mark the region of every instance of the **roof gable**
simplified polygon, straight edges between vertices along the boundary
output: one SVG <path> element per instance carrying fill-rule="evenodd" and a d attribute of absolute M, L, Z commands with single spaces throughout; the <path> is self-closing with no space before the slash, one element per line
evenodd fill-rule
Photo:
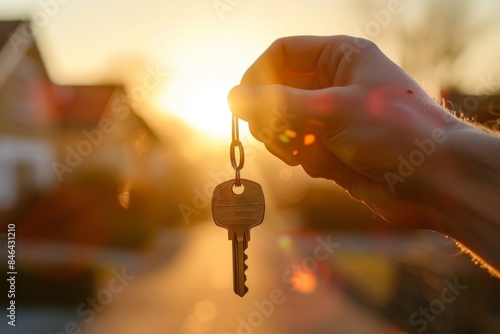
<path fill-rule="evenodd" d="M 69 125 L 80 125 L 97 122 L 105 110 L 113 94 L 116 89 L 123 89 L 122 85 L 94 85 L 84 86 L 58 85 L 52 82 L 49 76 L 35 40 L 29 35 L 28 22 L 24 21 L 0 21 L 0 107 L 8 117 L 16 122 L 20 122 L 25 124 L 50 123 Z"/>

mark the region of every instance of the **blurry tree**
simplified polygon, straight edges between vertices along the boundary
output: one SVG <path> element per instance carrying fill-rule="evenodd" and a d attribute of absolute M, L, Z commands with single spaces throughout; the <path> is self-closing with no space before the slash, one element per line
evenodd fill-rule
<path fill-rule="evenodd" d="M 400 54 L 399 63 L 407 72 L 416 77 L 422 84 L 422 80 L 438 88 L 459 86 L 469 73 L 463 71 L 464 57 L 473 47 L 478 55 L 485 52 L 482 37 L 497 27 L 500 2 L 485 0 L 476 1 L 460 0 L 423 0 L 419 1 L 400 1 L 403 8 L 402 13 L 391 17 L 390 25 L 383 26 L 380 36 L 373 36 L 373 40 L 382 39 L 396 44 Z M 386 9 L 392 1 L 380 0 L 363 0 L 358 3 L 357 9 L 373 21 L 375 17 L 374 13 Z M 468 58 L 467 62 L 474 61 Z"/>

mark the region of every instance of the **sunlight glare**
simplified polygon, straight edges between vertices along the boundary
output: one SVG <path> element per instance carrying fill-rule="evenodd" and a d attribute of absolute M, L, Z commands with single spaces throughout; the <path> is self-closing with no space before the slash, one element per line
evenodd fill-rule
<path fill-rule="evenodd" d="M 285 31 L 283 27 L 259 15 L 250 15 L 235 11 L 233 16 L 226 21 L 221 21 L 217 15 L 208 15 L 204 12 L 200 12 L 198 17 L 192 13 L 186 18 L 179 17 L 172 23 L 165 27 L 165 30 L 150 37 L 144 43 L 147 48 L 157 50 L 156 53 L 163 56 L 157 60 L 162 63 L 170 74 L 162 90 L 152 102 L 164 112 L 177 117 L 188 124 L 202 135 L 209 135 L 210 139 L 230 140 L 231 130 L 231 115 L 227 102 L 227 96 L 230 90 L 239 83 L 246 70 L 275 39 L 284 35 Z M 241 122 L 240 134 L 242 138 L 250 136 L 247 125 Z M 202 30 L 193 22 L 204 22 Z M 182 30 L 182 34 L 173 33 Z M 173 23 L 176 29 L 171 29 Z M 163 52 L 159 52 L 159 46 Z"/>
<path fill-rule="evenodd" d="M 231 114 L 227 104 L 227 94 L 234 84 L 227 81 L 225 82 L 219 78 L 214 78 L 206 77 L 196 82 L 183 82 L 180 80 L 172 85 L 177 85 L 176 89 L 168 90 L 161 94 L 159 104 L 165 110 L 173 113 L 197 129 L 212 136 L 224 137 L 229 138 L 231 131 Z"/>
<path fill-rule="evenodd" d="M 164 112 L 172 114 L 181 119 L 203 134 L 208 134 L 210 138 L 221 139 L 229 139 L 231 134 L 231 114 L 227 102 L 227 96 L 232 87 L 238 84 L 247 66 L 252 63 L 255 58 L 255 50 L 261 49 L 262 41 L 258 38 L 242 40 L 240 35 L 234 31 L 206 29 L 205 33 L 191 36 L 187 39 L 169 41 L 176 51 L 166 60 L 171 71 L 169 79 L 155 102 Z M 247 135 L 246 126 L 241 126 L 242 136 Z"/>

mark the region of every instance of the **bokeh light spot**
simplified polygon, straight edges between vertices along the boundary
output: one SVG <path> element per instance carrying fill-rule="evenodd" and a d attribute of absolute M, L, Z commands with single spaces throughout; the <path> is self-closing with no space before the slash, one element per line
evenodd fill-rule
<path fill-rule="evenodd" d="M 278 242 L 280 249 L 281 249 L 286 252 L 290 252 L 291 251 L 293 246 L 292 239 L 287 235 L 286 235 L 279 238 Z"/>
<path fill-rule="evenodd" d="M 131 144 L 133 151 L 138 155 L 136 156 L 141 156 L 149 150 L 150 146 L 150 137 L 148 133 L 145 129 L 139 129 L 134 133 L 132 137 Z"/>
<path fill-rule="evenodd" d="M 284 135 L 290 138 L 295 138 L 297 137 L 297 133 L 294 131 L 290 129 L 288 129 L 284 131 Z"/>
<path fill-rule="evenodd" d="M 298 292 L 304 294 L 309 294 L 315 291 L 317 284 L 317 278 L 312 272 L 302 269 L 295 272 L 292 278 L 291 284 L 293 289 Z"/>
<path fill-rule="evenodd" d="M 120 205 L 124 208 L 128 209 L 130 204 L 130 200 L 131 194 L 130 195 L 131 186 L 130 182 L 126 182 L 126 183 L 118 188 L 117 198 Z"/>
<path fill-rule="evenodd" d="M 212 302 L 207 300 L 206 300 L 199 302 L 195 307 L 194 311 L 194 315 L 197 319 L 201 321 L 208 322 L 212 320 L 216 317 L 217 313 L 217 309 L 216 305 Z"/>
<path fill-rule="evenodd" d="M 304 145 L 307 146 L 312 145 L 316 140 L 316 136 L 313 134 L 308 134 L 304 136 Z"/>
<path fill-rule="evenodd" d="M 279 138 L 281 142 L 285 143 L 289 143 L 290 142 L 290 138 L 283 134 L 280 134 Z"/>

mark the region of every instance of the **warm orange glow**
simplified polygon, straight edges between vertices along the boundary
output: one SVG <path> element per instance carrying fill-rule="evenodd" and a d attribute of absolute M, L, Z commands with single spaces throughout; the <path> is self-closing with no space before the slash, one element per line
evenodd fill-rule
<path fill-rule="evenodd" d="M 284 131 L 284 135 L 290 138 L 296 138 L 297 134 L 295 131 L 288 129 Z"/>
<path fill-rule="evenodd" d="M 280 134 L 279 138 L 281 142 L 285 143 L 289 143 L 291 138 L 295 138 L 297 137 L 297 133 L 294 131 L 290 129 L 286 129 L 282 134 Z"/>
<path fill-rule="evenodd" d="M 311 293 L 316 289 L 317 285 L 317 279 L 315 275 L 311 272 L 306 270 L 300 270 L 296 272 L 292 278 L 292 286 L 295 291 L 305 294 Z"/>
<path fill-rule="evenodd" d="M 227 96 L 232 87 L 238 85 L 246 67 L 254 61 L 256 55 L 253 51 L 261 49 L 268 45 L 264 34 L 257 34 L 253 36 L 243 38 L 237 27 L 231 30 L 224 29 L 217 24 L 206 26 L 204 30 L 195 32 L 189 30 L 185 31 L 183 38 L 169 40 L 171 56 L 167 59 L 170 75 L 154 103 L 167 113 L 173 114 L 183 120 L 202 133 L 208 135 L 212 138 L 217 137 L 225 139 L 229 138 L 231 133 L 231 115 L 227 102 Z M 248 135 L 247 127 L 243 126 L 239 128 L 241 136 Z"/>
<path fill-rule="evenodd" d="M 309 135 L 305 135 L 304 140 L 304 144 L 305 146 L 312 145 L 316 140 L 316 136 L 313 134 L 307 134 Z"/>
<path fill-rule="evenodd" d="M 171 112 L 191 125 L 195 128 L 211 135 L 230 138 L 231 129 L 231 114 L 226 102 L 228 93 L 234 83 L 215 77 L 194 82 L 190 82 L 180 79 L 161 95 L 159 102 L 161 108 L 167 112 Z"/>

